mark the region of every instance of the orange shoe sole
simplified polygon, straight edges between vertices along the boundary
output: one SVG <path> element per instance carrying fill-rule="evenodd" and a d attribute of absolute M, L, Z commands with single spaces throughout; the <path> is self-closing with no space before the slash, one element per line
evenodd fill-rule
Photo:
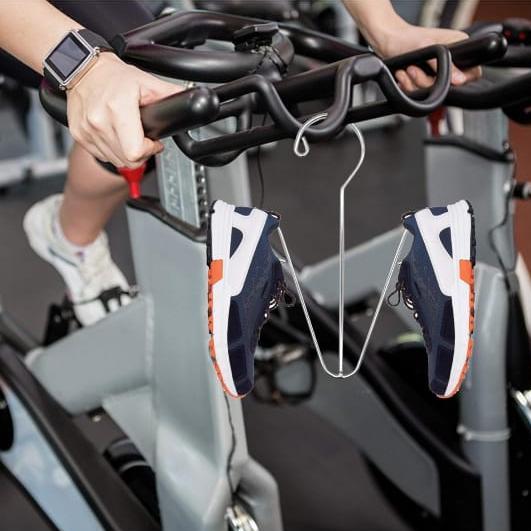
<path fill-rule="evenodd" d="M 214 336 L 213 305 L 213 286 L 223 278 L 223 260 L 211 260 L 208 265 L 208 328 L 210 337 L 209 340 L 209 349 L 210 357 L 212 362 L 218 379 L 225 393 L 234 398 L 242 398 L 246 395 L 241 395 L 235 394 L 229 389 L 224 380 L 220 367 L 218 363 L 215 349 Z"/>

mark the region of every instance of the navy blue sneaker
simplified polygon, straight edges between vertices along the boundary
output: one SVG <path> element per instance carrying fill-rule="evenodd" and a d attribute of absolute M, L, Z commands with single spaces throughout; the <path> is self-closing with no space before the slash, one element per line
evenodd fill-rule
<path fill-rule="evenodd" d="M 284 294 L 285 286 L 281 264 L 272 251 L 268 236 L 279 226 L 279 217 L 256 208 L 236 207 L 219 200 L 212 205 L 209 225 L 207 246 L 208 280 L 208 320 L 210 336 L 209 351 L 218 377 L 225 392 L 234 397 L 243 397 L 254 388 L 254 354 L 258 341 L 261 328 Z"/>
<path fill-rule="evenodd" d="M 467 201 L 462 200 L 446 207 L 427 208 L 403 217 L 403 225 L 414 237 L 411 250 L 401 263 L 396 290 L 403 296 L 405 305 L 415 312 L 415 317 L 421 326 L 428 356 L 429 387 L 440 398 L 447 398 L 457 393 L 465 377 L 473 348 L 472 336 L 474 325 L 474 286 L 475 240 L 473 210 Z"/>

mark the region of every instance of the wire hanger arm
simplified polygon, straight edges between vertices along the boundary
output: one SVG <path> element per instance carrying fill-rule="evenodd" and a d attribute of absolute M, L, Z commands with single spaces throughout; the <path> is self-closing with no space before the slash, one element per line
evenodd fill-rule
<path fill-rule="evenodd" d="M 366 152 L 364 139 L 359 129 L 353 124 L 349 124 L 348 128 L 356 135 L 360 145 L 360 156 L 354 168 L 342 185 L 339 192 L 339 294 L 338 313 L 339 343 L 338 347 L 339 359 L 337 372 L 331 371 L 324 360 L 304 298 L 303 294 L 282 230 L 278 228 L 279 238 L 287 264 L 296 287 L 297 295 L 301 304 L 304 316 L 320 363 L 325 373 L 334 378 L 346 379 L 354 375 L 361 369 L 372 334 L 395 270 L 407 235 L 407 230 L 403 232 L 397 248 L 388 274 L 386 279 L 358 360 L 354 369 L 347 373 L 344 372 L 344 333 L 345 299 L 345 193 L 346 189 L 358 172 L 364 161 Z M 310 151 L 309 145 L 304 136 L 306 129 L 315 123 L 324 120 L 328 114 L 320 113 L 307 120 L 298 131 L 293 144 L 293 151 L 296 156 L 303 157 L 307 156 Z"/>

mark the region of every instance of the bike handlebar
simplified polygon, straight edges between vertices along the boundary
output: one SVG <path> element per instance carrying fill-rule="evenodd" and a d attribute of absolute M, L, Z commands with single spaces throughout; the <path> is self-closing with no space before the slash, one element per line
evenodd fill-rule
<path fill-rule="evenodd" d="M 303 124 L 296 110 L 296 103 L 331 95 L 333 100 L 326 112 L 328 117 L 317 125 L 308 128 L 305 134 L 309 140 L 323 140 L 333 137 L 349 122 L 398 112 L 412 116 L 426 115 L 451 98 L 460 101 L 460 106 L 477 108 L 478 100 L 484 99 L 492 106 L 493 101 L 502 96 L 503 90 L 486 89 L 480 98 L 469 89 L 450 89 L 451 58 L 461 69 L 501 58 L 507 49 L 505 39 L 499 34 L 482 35 L 448 47 L 432 46 L 384 61 L 363 49 L 313 31 L 283 25 L 280 32 L 267 28 L 267 42 L 256 42 L 253 53 L 238 48 L 235 52 L 208 52 L 182 48 L 200 45 L 207 39 L 232 40 L 235 33 L 258 27 L 262 21 L 215 13 L 191 12 L 168 16 L 114 39 L 113 44 L 124 60 L 160 74 L 205 82 L 222 79 L 228 82 L 213 88 L 197 87 L 169 97 L 141 109 L 141 117 L 146 136 L 154 139 L 171 136 L 190 158 L 210 165 L 225 164 L 245 149 L 272 140 L 294 136 Z M 274 125 L 242 130 L 212 139 L 197 141 L 183 132 L 233 115 L 248 124 L 250 112 L 268 112 Z M 438 71 L 434 85 L 428 90 L 407 95 L 397 85 L 392 72 L 413 64 L 421 65 L 431 59 L 437 59 Z M 358 109 L 350 109 L 354 84 L 374 80 L 381 88 L 387 101 Z M 282 77 L 295 53 L 337 61 L 301 74 Z M 44 82 L 40 92 L 42 104 L 54 118 L 66 125 L 66 102 L 63 96 L 53 92 Z M 518 99 L 526 82 L 511 85 L 511 93 Z M 251 38 L 264 39 L 260 31 L 250 30 Z"/>
<path fill-rule="evenodd" d="M 516 68 L 531 68 L 531 46 L 528 44 L 531 37 L 531 21 L 522 19 L 508 19 L 501 22 L 477 22 L 470 27 L 467 31 L 471 36 L 479 36 L 494 32 L 503 35 L 508 41 L 508 47 L 506 52 L 503 57 L 495 61 L 491 62 L 489 66 L 507 68 L 511 67 Z"/>
<path fill-rule="evenodd" d="M 203 87 L 191 89 L 171 96 L 141 109 L 141 117 L 146 136 L 154 139 L 163 136 L 171 136 L 180 131 L 207 124 L 218 119 L 220 111 L 220 103 L 226 102 L 252 94 L 258 94 L 262 105 L 266 108 L 276 125 L 282 128 L 287 135 L 294 136 L 302 125 L 287 108 L 279 94 L 275 83 L 262 75 L 252 74 L 212 89 Z M 326 72 L 329 81 L 333 73 L 335 87 L 333 104 L 327 110 L 328 117 L 318 125 L 307 129 L 307 137 L 313 140 L 330 138 L 339 132 L 342 127 L 352 99 L 352 89 L 355 84 L 370 80 L 376 81 L 396 111 L 413 116 L 421 116 L 429 113 L 442 104 L 450 86 L 450 56 L 448 50 L 442 46 L 432 46 L 418 52 L 418 57 L 425 60 L 436 59 L 439 65 L 439 73 L 433 87 L 420 99 L 414 99 L 405 94 L 397 85 L 392 74 L 381 59 L 369 53 L 345 59 L 335 64 Z M 40 93 L 43 105 L 54 118 L 66 125 L 66 101 L 63 95 L 53 91 L 49 85 L 43 83 Z M 291 92 L 313 86 L 314 99 L 321 96 L 318 83 L 322 73 L 318 69 L 304 75 L 292 77 Z M 282 81 L 277 82 L 282 88 Z"/>
<path fill-rule="evenodd" d="M 195 87 L 141 108 L 141 118 L 145 135 L 153 140 L 171 136 L 178 131 L 195 128 L 215 121 L 220 110 L 219 99 L 214 91 L 206 87 Z M 47 112 L 56 120 L 68 127 L 66 108 L 66 101 L 63 93 L 54 90 L 47 82 L 43 81 L 40 90 L 40 99 Z M 178 119 L 168 119 L 169 115 Z"/>
<path fill-rule="evenodd" d="M 183 80 L 207 83 L 221 83 L 231 81 L 259 71 L 274 72 L 279 65 L 289 65 L 293 59 L 294 49 L 290 40 L 281 31 L 273 35 L 271 45 L 272 53 L 266 57 L 260 53 L 248 53 L 244 51 L 234 51 L 212 50 L 204 51 L 192 49 L 208 40 L 213 40 L 232 43 L 236 32 L 247 26 L 271 22 L 232 15 L 208 12 L 190 11 L 167 16 L 115 37 L 111 43 L 118 55 L 130 63 L 154 73 Z"/>

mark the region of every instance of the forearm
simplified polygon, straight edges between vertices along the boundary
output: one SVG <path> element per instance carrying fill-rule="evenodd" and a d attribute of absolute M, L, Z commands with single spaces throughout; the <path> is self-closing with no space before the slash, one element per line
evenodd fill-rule
<path fill-rule="evenodd" d="M 44 0 L 0 0 L 0 47 L 13 55 L 32 69 L 42 74 L 42 63 L 46 56 L 68 31 L 83 27 Z"/>
<path fill-rule="evenodd" d="M 342 0 L 345 6 L 355 21 L 358 27 L 371 46 L 379 51 L 384 45 L 388 39 L 391 39 L 393 34 L 409 25 L 397 14 L 389 0 Z"/>

